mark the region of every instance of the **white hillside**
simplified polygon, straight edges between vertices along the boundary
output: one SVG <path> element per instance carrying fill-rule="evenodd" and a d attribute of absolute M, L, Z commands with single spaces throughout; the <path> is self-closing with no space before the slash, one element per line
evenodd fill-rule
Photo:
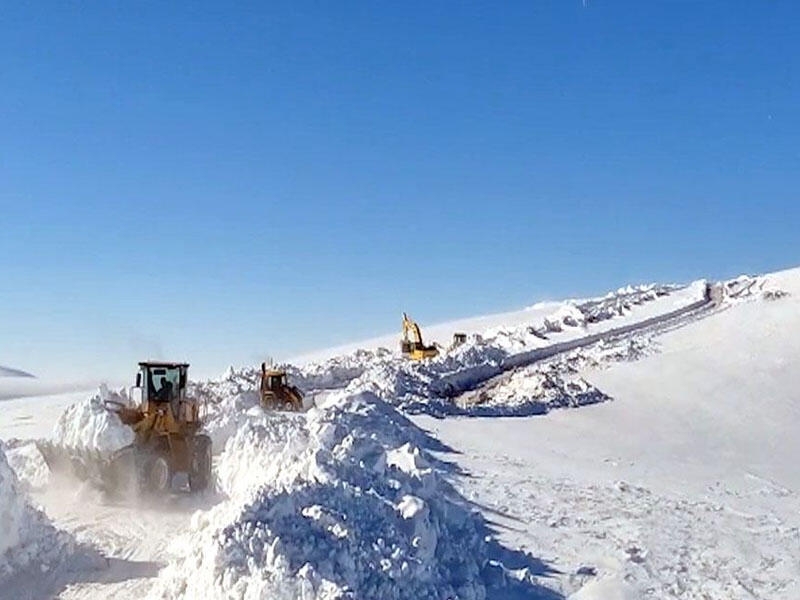
<path fill-rule="evenodd" d="M 431 325 L 420 323 L 425 343 L 436 343 L 443 347 L 450 346 L 454 333 L 479 334 L 490 333 L 494 330 L 506 330 L 541 324 L 546 319 L 568 314 L 576 306 L 604 307 L 609 311 L 618 310 L 622 313 L 624 304 L 635 305 L 641 304 L 641 299 L 656 291 L 662 292 L 671 291 L 674 286 L 662 285 L 642 285 L 625 287 L 598 298 L 540 302 L 519 310 L 467 318 Z M 398 348 L 401 315 L 397 314 L 398 331 L 369 339 L 317 351 L 291 358 L 288 362 L 298 365 L 323 361 L 360 350 L 375 350 L 379 348 L 386 348 L 394 352 Z"/>
<path fill-rule="evenodd" d="M 800 598 L 800 516 L 796 510 L 800 503 L 800 436 L 796 435 L 800 414 L 800 340 L 796 334 L 800 320 L 800 269 L 765 277 L 762 292 L 749 300 L 734 303 L 655 338 L 649 353 L 635 361 L 611 362 L 605 369 L 585 368 L 581 375 L 611 400 L 571 412 L 553 412 L 536 419 L 465 419 L 433 422 L 420 417 L 421 424 L 433 427 L 443 441 L 464 451 L 462 465 L 475 476 L 467 495 L 503 514 L 504 542 L 531 548 L 546 548 L 565 572 L 576 574 L 562 583 L 565 592 L 582 590 L 575 598 Z M 511 398 L 524 391 L 524 381 L 511 379 L 491 393 Z M 775 290 L 784 290 L 791 295 L 771 300 Z"/>

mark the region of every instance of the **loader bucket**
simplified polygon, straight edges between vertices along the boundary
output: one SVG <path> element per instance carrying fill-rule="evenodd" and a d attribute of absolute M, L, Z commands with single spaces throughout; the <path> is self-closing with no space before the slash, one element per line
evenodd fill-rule
<path fill-rule="evenodd" d="M 133 457 L 133 446 L 127 446 L 111 454 L 105 454 L 95 450 L 65 447 L 42 440 L 38 440 L 36 445 L 49 469 L 53 474 L 71 476 L 81 481 L 86 481 L 100 489 L 111 492 L 124 489 L 128 485 L 135 480 L 135 467 Z"/>

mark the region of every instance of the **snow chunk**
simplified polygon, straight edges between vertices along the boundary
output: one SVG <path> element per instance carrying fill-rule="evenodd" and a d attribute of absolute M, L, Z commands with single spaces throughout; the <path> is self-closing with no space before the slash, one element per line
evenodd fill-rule
<path fill-rule="evenodd" d="M 107 410 L 103 403 L 107 401 L 127 403 L 127 397 L 121 392 L 110 392 L 106 386 L 101 386 L 97 394 L 87 399 L 74 403 L 64 411 L 55 425 L 52 438 L 55 444 L 66 447 L 97 451 L 103 453 L 111 453 L 133 442 L 134 434 L 131 428 L 123 424 L 115 413 Z"/>

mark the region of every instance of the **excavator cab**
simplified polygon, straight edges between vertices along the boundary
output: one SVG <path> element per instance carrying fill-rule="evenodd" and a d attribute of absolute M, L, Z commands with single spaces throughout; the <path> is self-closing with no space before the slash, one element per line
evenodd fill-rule
<path fill-rule="evenodd" d="M 439 352 L 438 348 L 433 345 L 425 345 L 423 341 L 420 326 L 405 313 L 403 313 L 402 329 L 402 336 L 400 344 L 401 354 L 415 360 L 421 360 L 438 356 Z"/>
<path fill-rule="evenodd" d="M 299 411 L 303 410 L 303 394 L 297 387 L 289 384 L 287 375 L 285 370 L 269 368 L 266 363 L 262 363 L 261 368 L 261 375 L 260 394 L 262 407 L 269 410 Z"/>

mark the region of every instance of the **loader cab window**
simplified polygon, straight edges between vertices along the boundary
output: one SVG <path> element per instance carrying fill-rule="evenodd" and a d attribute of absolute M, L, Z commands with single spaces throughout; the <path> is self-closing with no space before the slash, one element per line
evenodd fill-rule
<path fill-rule="evenodd" d="M 269 378 L 269 389 L 276 389 L 283 386 L 284 380 L 284 375 L 274 375 Z"/>
<path fill-rule="evenodd" d="M 180 368 L 176 367 L 171 368 L 163 367 L 147 367 L 148 393 L 148 397 L 152 400 L 158 402 L 171 402 L 178 399 L 181 382 Z"/>

